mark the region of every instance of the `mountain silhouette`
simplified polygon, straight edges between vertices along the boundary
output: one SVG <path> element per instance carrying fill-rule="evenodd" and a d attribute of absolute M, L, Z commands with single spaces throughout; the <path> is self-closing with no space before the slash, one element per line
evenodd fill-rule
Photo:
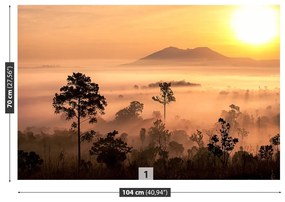
<path fill-rule="evenodd" d="M 186 60 L 193 59 L 215 60 L 227 59 L 227 57 L 214 51 L 207 47 L 199 47 L 192 49 L 185 49 L 185 50 L 174 47 L 170 47 L 166 48 L 151 54 L 141 59 L 142 60 L 162 60 L 167 59 L 165 60 L 176 59 L 182 59 Z"/>
<path fill-rule="evenodd" d="M 249 58 L 243 57 L 245 58 L 239 58 L 229 57 L 221 54 L 207 47 L 198 47 L 191 49 L 181 49 L 171 46 L 170 46 L 146 56 L 132 63 L 126 65 L 158 65 L 197 65 L 206 66 L 210 65 L 237 66 L 276 66 L 280 65 L 280 60 L 256 60 Z"/>

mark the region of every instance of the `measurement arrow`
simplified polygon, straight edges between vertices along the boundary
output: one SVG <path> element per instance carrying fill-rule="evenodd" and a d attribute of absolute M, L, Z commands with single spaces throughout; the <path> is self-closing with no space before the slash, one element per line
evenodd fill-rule
<path fill-rule="evenodd" d="M 211 192 L 203 191 L 199 191 L 195 192 L 172 192 L 170 193 L 179 194 L 222 194 L 220 193 L 225 194 L 281 194 L 281 191 L 220 191 L 214 192 L 216 191 Z"/>
<path fill-rule="evenodd" d="M 175 192 L 171 192 L 171 194 L 222 194 L 220 193 L 225 194 L 281 194 L 281 191 L 221 191 L 213 192 L 215 191 L 209 192 L 204 191 L 190 192 L 178 192 L 173 191 Z M 88 193 L 93 194 L 105 194 L 114 193 L 118 194 L 119 192 L 104 191 L 100 192 L 90 191 L 18 191 L 19 194 L 84 194 Z"/>
<path fill-rule="evenodd" d="M 9 62 L 11 62 L 11 5 L 9 5 Z"/>
<path fill-rule="evenodd" d="M 103 191 L 99 192 L 91 191 L 93 192 L 85 191 L 72 191 L 74 192 L 70 191 L 18 191 L 19 194 L 114 194 L 112 193 L 117 194 L 120 192 Z"/>
<path fill-rule="evenodd" d="M 9 182 L 11 182 L 11 116 L 9 113 Z"/>
<path fill-rule="evenodd" d="M 11 182 L 11 113 L 14 113 L 11 111 L 7 111 L 7 102 L 9 94 L 9 92 L 12 92 L 13 96 L 12 94 L 12 101 L 13 107 L 14 108 L 14 99 L 14 91 L 14 65 L 11 66 L 13 66 L 13 70 L 12 79 L 13 81 L 11 82 L 13 87 L 12 91 L 8 91 L 7 86 L 7 63 L 6 65 L 6 87 L 5 85 L 6 91 L 6 112 L 10 113 L 9 114 L 9 182 Z M 11 62 L 11 5 L 9 5 L 9 64 L 13 64 Z M 13 111 L 15 110 L 13 108 Z"/>

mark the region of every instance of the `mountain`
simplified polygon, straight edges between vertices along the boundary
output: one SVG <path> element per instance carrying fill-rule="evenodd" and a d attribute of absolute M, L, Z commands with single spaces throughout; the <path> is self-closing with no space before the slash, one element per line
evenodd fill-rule
<path fill-rule="evenodd" d="M 280 62 L 277 60 L 254 60 L 250 58 L 236 58 L 228 57 L 217 52 L 207 47 L 199 47 L 191 49 L 181 49 L 174 47 L 168 47 L 153 53 L 134 62 L 126 65 L 186 65 L 197 65 L 206 66 L 210 65 L 243 66 L 278 66 Z"/>
<path fill-rule="evenodd" d="M 170 60 L 175 59 L 188 60 L 192 59 L 212 60 L 216 60 L 227 59 L 227 57 L 214 51 L 207 47 L 199 47 L 192 49 L 185 49 L 185 50 L 174 47 L 170 47 L 166 48 L 151 54 L 139 60 Z"/>

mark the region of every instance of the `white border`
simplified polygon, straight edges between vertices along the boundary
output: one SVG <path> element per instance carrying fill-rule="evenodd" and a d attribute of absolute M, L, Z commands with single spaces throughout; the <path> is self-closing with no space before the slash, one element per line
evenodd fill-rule
<path fill-rule="evenodd" d="M 285 16 L 284 3 L 282 0 L 260 0 L 256 1 L 250 0 L 241 0 L 237 1 L 231 0 L 226 1 L 208 0 L 187 0 L 168 0 L 164 1 L 160 0 L 139 0 L 135 1 L 127 0 L 123 1 L 109 0 L 100 1 L 84 0 L 73 1 L 69 0 L 30 0 L 12 1 L 2 0 L 0 10 L 1 18 L 0 57 L 2 66 L 0 79 L 1 99 L 0 111 L 1 121 L 1 138 L 0 142 L 1 156 L 1 167 L 0 178 L 1 188 L 0 201 L 24 201 L 31 202 L 35 201 L 48 202 L 52 200 L 67 200 L 71 201 L 86 200 L 95 200 L 106 199 L 122 201 L 123 200 L 148 200 L 152 201 L 157 200 L 202 201 L 206 200 L 217 201 L 239 201 L 244 200 L 248 201 L 252 200 L 257 201 L 284 201 L 285 197 L 284 174 L 284 161 L 282 161 L 284 146 L 283 130 L 284 122 L 284 108 L 281 104 L 281 180 L 276 180 L 272 181 L 268 180 L 181 180 L 146 181 L 126 180 L 119 181 L 117 180 L 72 180 L 66 181 L 59 180 L 42 181 L 44 180 L 17 181 L 17 114 L 12 115 L 12 182 L 8 182 L 8 161 L 9 142 L 8 135 L 8 116 L 4 110 L 4 63 L 9 60 L 8 53 L 8 5 L 12 6 L 12 59 L 17 67 L 17 5 L 101 5 L 156 5 L 160 4 L 167 5 L 183 5 L 187 4 L 194 5 L 204 5 L 247 4 L 275 4 L 280 5 L 281 23 L 281 31 L 280 36 L 285 36 L 284 29 Z M 19 194 L 18 191 L 106 191 L 117 192 L 120 187 L 169 187 L 174 191 L 199 191 L 281 191 L 281 194 L 172 194 L 171 198 L 119 198 L 117 194 Z M 284 75 L 284 60 L 285 56 L 283 50 L 284 46 L 284 42 L 281 38 L 281 97 L 281 103 L 284 103 L 284 83 L 282 79 Z M 17 79 L 17 71 L 15 71 L 15 76 Z M 18 105 L 16 100 L 15 106 Z M 17 96 L 17 88 L 15 93 Z M 15 113 L 18 113 L 16 108 Z"/>

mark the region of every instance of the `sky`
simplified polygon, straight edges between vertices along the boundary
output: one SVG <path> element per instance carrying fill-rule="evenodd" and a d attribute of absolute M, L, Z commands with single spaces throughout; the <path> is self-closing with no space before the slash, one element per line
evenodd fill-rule
<path fill-rule="evenodd" d="M 135 60 L 167 47 L 172 46 L 182 49 L 200 47 L 208 47 L 220 53 L 230 57 L 249 57 L 255 59 L 279 59 L 280 55 L 279 38 L 279 34 L 267 43 L 263 44 L 248 44 L 238 38 L 233 28 L 232 23 L 234 14 L 239 6 L 202 6 L 19 6 L 18 21 L 18 44 L 19 62 L 38 60 L 53 60 L 58 59 L 62 60 L 77 59 L 124 59 Z M 273 7 L 273 8 L 279 16 L 279 7 Z"/>

